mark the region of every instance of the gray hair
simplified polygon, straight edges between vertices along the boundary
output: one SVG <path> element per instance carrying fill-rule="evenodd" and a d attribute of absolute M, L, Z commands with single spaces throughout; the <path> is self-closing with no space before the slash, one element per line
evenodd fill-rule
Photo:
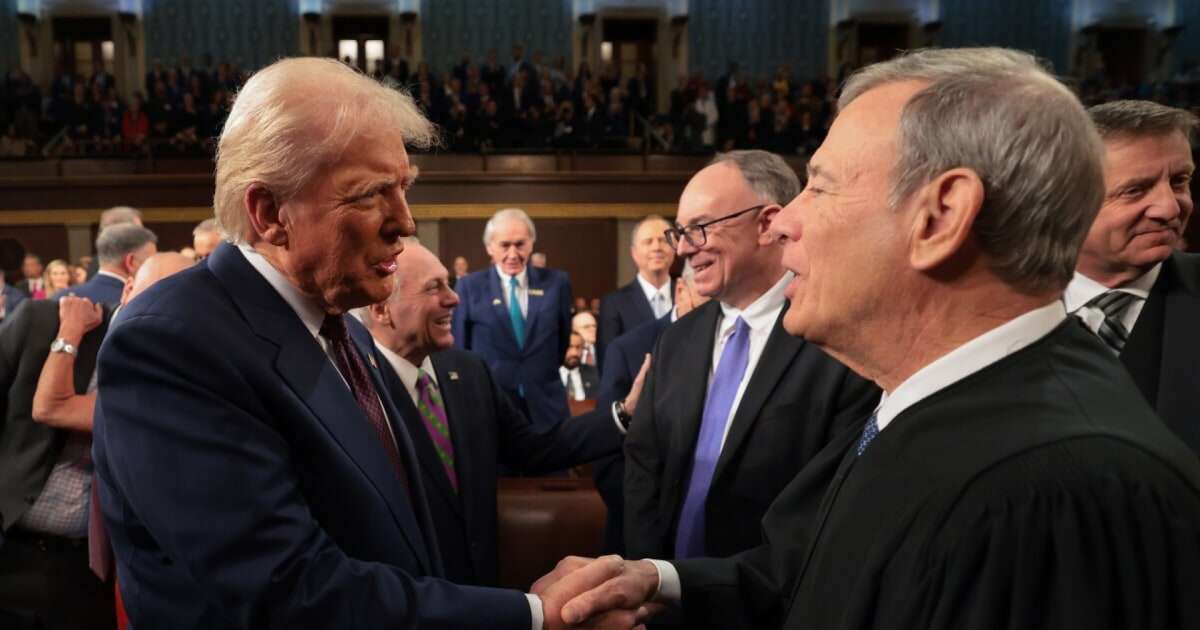
<path fill-rule="evenodd" d="M 201 234 L 216 232 L 220 232 L 220 228 L 215 218 L 208 218 L 198 224 L 193 231 L 193 236 L 197 236 Z"/>
<path fill-rule="evenodd" d="M 141 222 L 143 219 L 143 215 L 138 209 L 127 206 L 116 206 L 102 212 L 100 216 L 99 223 L 100 231 L 108 227 L 119 224 Z"/>
<path fill-rule="evenodd" d="M 149 229 L 130 223 L 113 225 L 101 231 L 95 243 L 97 252 L 98 261 L 100 265 L 108 265 L 120 263 L 125 256 L 140 249 L 149 243 L 157 243 L 157 236 Z"/>
<path fill-rule="evenodd" d="M 799 194 L 802 188 L 799 178 L 793 168 L 778 155 L 763 150 L 740 150 L 716 154 L 707 165 L 729 162 L 736 166 L 752 189 L 770 203 L 786 205 Z"/>
<path fill-rule="evenodd" d="M 524 210 L 517 208 L 506 208 L 498 211 L 488 220 L 485 226 L 482 239 L 485 246 L 489 245 L 495 230 L 501 223 L 511 220 L 515 220 L 523 222 L 528 229 L 531 241 L 536 241 L 537 237 L 534 223 Z"/>
<path fill-rule="evenodd" d="M 436 127 L 423 116 L 409 93 L 387 87 L 336 60 L 312 57 L 280 60 L 254 74 L 240 91 L 226 121 L 219 140 L 216 161 L 214 207 L 217 221 L 227 241 L 242 243 L 252 230 L 243 204 L 247 189 L 256 182 L 266 187 L 281 203 L 299 192 L 305 184 L 318 177 L 321 169 L 339 160 L 343 152 L 365 132 L 377 137 L 396 132 L 406 145 L 424 149 L 437 143 Z"/>
<path fill-rule="evenodd" d="M 893 169 L 890 205 L 895 208 L 919 188 L 947 170 L 960 167 L 972 169 L 983 182 L 986 195 L 973 227 L 980 248 L 992 259 L 992 271 L 1011 286 L 1028 293 L 1062 289 L 1072 278 L 1080 246 L 1100 207 L 1103 194 L 1103 144 L 1077 97 L 1045 70 L 1031 54 L 998 48 L 923 49 L 861 70 L 848 80 L 839 99 L 839 111 L 865 92 L 885 84 L 902 81 L 920 81 L 930 83 L 904 105 L 899 126 L 899 156 Z"/>
<path fill-rule="evenodd" d="M 1118 137 L 1135 136 L 1158 136 L 1180 131 L 1190 142 L 1200 120 L 1196 115 L 1188 111 L 1159 104 L 1151 101 L 1139 100 L 1121 100 L 1093 106 L 1087 109 L 1102 139 L 1107 140 Z"/>

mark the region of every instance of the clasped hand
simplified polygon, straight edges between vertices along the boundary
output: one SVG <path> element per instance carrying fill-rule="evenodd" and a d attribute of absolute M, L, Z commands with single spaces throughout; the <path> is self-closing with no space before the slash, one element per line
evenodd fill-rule
<path fill-rule="evenodd" d="M 564 628 L 626 629 L 635 627 L 663 610 L 665 606 L 650 601 L 657 591 L 659 580 L 658 569 L 648 561 L 629 561 L 614 555 L 594 559 L 575 557 L 568 557 L 559 562 L 553 571 L 540 579 L 533 585 L 531 592 L 542 599 L 546 630 L 558 630 Z"/>

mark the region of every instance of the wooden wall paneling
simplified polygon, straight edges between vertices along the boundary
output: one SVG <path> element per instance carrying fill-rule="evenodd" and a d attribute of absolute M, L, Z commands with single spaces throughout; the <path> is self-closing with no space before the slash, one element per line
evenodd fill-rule
<path fill-rule="evenodd" d="M 157 248 L 159 252 L 171 250 L 177 251 L 184 247 L 191 247 L 193 242 L 192 231 L 196 224 L 192 222 L 154 222 L 146 221 L 145 227 L 153 231 L 158 238 Z"/>
<path fill-rule="evenodd" d="M 67 259 L 69 254 L 67 235 L 67 229 L 65 225 L 21 225 L 19 226 L 6 226 L 0 227 L 0 238 L 12 238 L 20 242 L 27 252 L 37 254 L 44 263 L 56 258 Z"/>

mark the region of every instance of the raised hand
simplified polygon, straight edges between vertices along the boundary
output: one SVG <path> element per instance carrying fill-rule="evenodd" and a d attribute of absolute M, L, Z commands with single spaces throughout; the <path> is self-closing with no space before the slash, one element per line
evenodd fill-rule
<path fill-rule="evenodd" d="M 60 321 L 59 336 L 77 344 L 83 335 L 95 328 L 103 321 L 103 314 L 102 307 L 98 304 L 94 304 L 86 298 L 68 295 L 59 298 L 59 315 Z"/>
<path fill-rule="evenodd" d="M 632 384 L 631 388 L 623 403 L 624 410 L 631 415 L 635 413 L 636 407 L 642 391 L 647 374 L 651 364 L 651 354 L 646 354 L 642 365 Z"/>

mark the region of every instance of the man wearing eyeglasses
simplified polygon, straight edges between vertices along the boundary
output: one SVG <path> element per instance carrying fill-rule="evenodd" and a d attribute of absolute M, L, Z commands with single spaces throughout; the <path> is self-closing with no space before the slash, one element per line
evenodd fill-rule
<path fill-rule="evenodd" d="M 625 538 L 628 557 L 680 558 L 730 555 L 760 544 L 760 520 L 778 493 L 833 437 L 846 431 L 859 432 L 878 400 L 879 390 L 819 349 L 785 333 L 780 318 L 786 307 L 784 289 L 793 276 L 781 264 L 782 246 L 769 232 L 772 218 L 801 191 L 795 171 L 778 156 L 762 151 L 738 151 L 721 154 L 690 180 L 680 199 L 676 224 L 665 232 L 676 254 L 690 261 L 697 291 L 712 300 L 666 328 L 657 344 L 645 392 L 626 440 Z"/>

